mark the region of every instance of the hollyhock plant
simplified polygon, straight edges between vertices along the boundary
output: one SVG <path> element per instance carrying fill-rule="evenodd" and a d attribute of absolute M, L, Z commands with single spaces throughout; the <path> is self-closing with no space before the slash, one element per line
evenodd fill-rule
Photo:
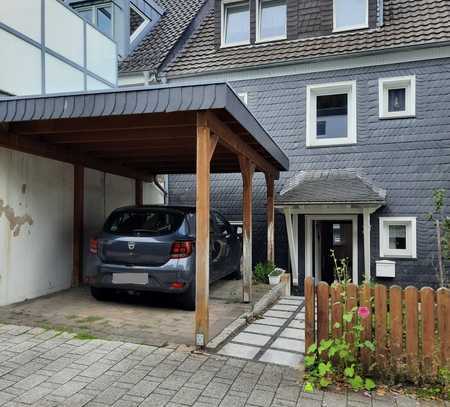
<path fill-rule="evenodd" d="M 368 307 L 363 306 L 358 308 L 358 316 L 363 319 L 364 319 L 368 318 L 370 313 Z"/>

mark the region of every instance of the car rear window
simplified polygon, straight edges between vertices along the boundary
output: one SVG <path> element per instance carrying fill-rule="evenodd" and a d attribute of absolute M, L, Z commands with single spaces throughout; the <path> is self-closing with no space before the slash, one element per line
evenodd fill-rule
<path fill-rule="evenodd" d="M 130 210 L 117 212 L 112 214 L 107 221 L 104 228 L 105 232 L 118 235 L 142 235 L 159 236 L 173 233 L 180 228 L 184 218 L 184 214 L 175 211 L 159 210 L 151 209 L 153 210 Z"/>

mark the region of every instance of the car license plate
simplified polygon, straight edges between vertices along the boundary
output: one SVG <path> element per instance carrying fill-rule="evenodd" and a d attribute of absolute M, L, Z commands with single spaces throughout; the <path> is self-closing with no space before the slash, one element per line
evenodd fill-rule
<path fill-rule="evenodd" d="M 112 279 L 112 283 L 115 284 L 125 284 L 146 285 L 148 282 L 148 274 L 146 273 L 113 273 Z"/>

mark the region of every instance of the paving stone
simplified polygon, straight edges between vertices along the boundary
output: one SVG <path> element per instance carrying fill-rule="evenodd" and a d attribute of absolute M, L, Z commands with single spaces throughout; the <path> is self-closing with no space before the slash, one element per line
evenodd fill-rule
<path fill-rule="evenodd" d="M 256 346 L 263 346 L 272 338 L 269 336 L 264 335 L 249 333 L 243 333 L 239 333 L 239 334 L 231 340 L 234 342 L 242 343 L 244 344 Z"/>
<path fill-rule="evenodd" d="M 268 335 L 273 335 L 278 331 L 279 331 L 280 327 L 267 325 L 259 324 L 252 323 L 242 332 L 253 333 Z"/>
<path fill-rule="evenodd" d="M 63 402 L 62 406 L 73 407 L 82 407 L 86 405 L 87 403 L 93 399 L 93 396 L 91 395 L 79 393 L 72 396 L 70 398 Z"/>
<path fill-rule="evenodd" d="M 274 310 L 270 309 L 270 310 L 264 313 L 264 317 L 273 317 L 278 318 L 287 319 L 291 317 L 293 313 L 288 311 L 284 311 Z"/>
<path fill-rule="evenodd" d="M 264 362 L 281 364 L 287 366 L 293 367 L 297 367 L 303 360 L 303 356 L 299 354 L 283 351 L 273 349 L 269 349 L 260 357 L 260 361 Z"/>
<path fill-rule="evenodd" d="M 288 326 L 289 328 L 304 329 L 305 329 L 305 326 L 304 321 L 300 321 L 300 320 L 295 319 L 291 321 Z"/>
<path fill-rule="evenodd" d="M 42 398 L 50 393 L 53 390 L 40 386 L 38 386 L 24 393 L 19 397 L 18 397 L 16 401 L 28 404 L 31 404 L 35 403 Z"/>
<path fill-rule="evenodd" d="M 215 380 L 211 381 L 202 393 L 202 396 L 206 397 L 222 399 L 230 388 L 230 386 L 231 385 L 218 382 Z"/>
<path fill-rule="evenodd" d="M 251 393 L 247 403 L 252 405 L 264 407 L 269 407 L 271 404 L 274 397 L 274 393 L 272 392 L 255 389 Z"/>
<path fill-rule="evenodd" d="M 195 406 L 200 406 L 205 407 L 203 406 L 212 407 L 218 407 L 220 404 L 221 400 L 218 398 L 214 398 L 202 396 L 201 395 L 194 405 Z"/>
<path fill-rule="evenodd" d="M 155 388 L 158 387 L 159 383 L 146 380 L 142 380 L 128 391 L 127 393 L 128 395 L 144 397 L 144 398 L 148 397 Z"/>
<path fill-rule="evenodd" d="M 226 395 L 219 405 L 219 407 L 242 407 L 244 406 L 246 401 L 246 397 L 244 398 L 236 396 L 228 395 Z"/>
<path fill-rule="evenodd" d="M 282 311 L 296 312 L 299 308 L 299 307 L 295 305 L 281 304 L 276 304 L 269 309 L 273 310 Z"/>
<path fill-rule="evenodd" d="M 287 338 L 300 340 L 304 341 L 305 337 L 305 331 L 302 329 L 288 328 L 286 328 L 280 332 L 280 337 L 284 337 Z"/>
<path fill-rule="evenodd" d="M 114 386 L 112 386 L 105 390 L 96 397 L 94 401 L 99 403 L 103 403 L 108 405 L 109 406 L 113 405 L 116 401 L 120 399 L 127 391 L 126 389 L 121 389 Z"/>
<path fill-rule="evenodd" d="M 86 384 L 78 381 L 76 381 L 72 380 L 57 388 L 52 394 L 57 396 L 69 398 L 70 397 L 79 391 L 86 386 Z"/>
<path fill-rule="evenodd" d="M 245 345 L 231 343 L 227 343 L 219 352 L 219 354 L 224 355 L 237 357 L 247 359 L 253 359 L 259 351 L 261 349 L 256 347 Z"/>
<path fill-rule="evenodd" d="M 166 405 L 169 401 L 171 398 L 171 396 L 167 395 L 156 394 L 152 394 L 144 400 L 141 405 L 141 407 L 162 407 Z"/>
<path fill-rule="evenodd" d="M 203 390 L 184 387 L 182 387 L 176 394 L 172 399 L 171 402 L 182 404 L 185 404 L 190 406 L 195 403 L 195 402 L 202 393 L 202 391 Z"/>
<path fill-rule="evenodd" d="M 273 326 L 278 326 L 278 327 L 282 326 L 285 322 L 286 321 L 285 319 L 269 317 L 263 317 L 265 318 L 261 318 L 254 321 L 255 324 L 261 324 Z"/>
<path fill-rule="evenodd" d="M 274 348 L 283 350 L 300 352 L 304 352 L 304 348 L 305 346 L 303 341 L 291 339 L 283 338 L 278 338 L 271 344 L 271 348 Z"/>

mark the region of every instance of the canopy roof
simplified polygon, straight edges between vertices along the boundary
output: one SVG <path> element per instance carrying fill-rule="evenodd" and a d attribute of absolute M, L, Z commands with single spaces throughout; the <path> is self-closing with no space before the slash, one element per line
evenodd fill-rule
<path fill-rule="evenodd" d="M 326 170 L 324 171 L 303 171 L 297 174 L 292 178 L 288 180 L 276 201 L 276 206 L 282 206 L 312 204 L 385 204 L 386 191 L 377 187 L 369 180 L 362 175 L 356 170 Z"/>
<path fill-rule="evenodd" d="M 0 145 L 69 162 L 76 162 L 86 166 L 140 178 L 145 174 L 196 173 L 196 159 L 197 113 L 208 111 L 222 130 L 237 136 L 234 151 L 229 144 L 219 142 L 211 162 L 211 172 L 240 172 L 240 165 L 236 150 L 243 146 L 252 150 L 265 163 L 277 171 L 288 170 L 289 160 L 240 99 L 226 83 L 171 87 L 171 86 L 118 89 L 98 92 L 77 93 L 47 96 L 0 99 Z"/>

